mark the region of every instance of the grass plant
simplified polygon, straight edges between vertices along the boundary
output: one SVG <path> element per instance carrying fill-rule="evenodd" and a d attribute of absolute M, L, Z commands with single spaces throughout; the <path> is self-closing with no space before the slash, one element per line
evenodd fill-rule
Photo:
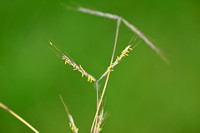
<path fill-rule="evenodd" d="M 110 64 L 101 77 L 97 78 L 96 78 L 84 70 L 82 66 L 77 64 L 73 61 L 67 56 L 62 53 L 51 41 L 50 44 L 52 46 L 59 52 L 60 58 L 64 60 L 65 64 L 68 64 L 72 66 L 74 71 L 75 70 L 79 71 L 82 75 L 83 76 L 81 77 L 86 76 L 89 82 L 94 83 L 96 87 L 96 97 L 97 99 L 96 112 L 94 116 L 94 119 L 92 123 L 90 133 L 99 133 L 102 129 L 102 123 L 104 119 L 104 108 L 102 107 L 102 103 L 104 99 L 104 95 L 106 91 L 108 82 L 109 80 L 110 74 L 113 70 L 113 68 L 117 65 L 127 56 L 128 56 L 128 53 L 132 50 L 138 45 L 140 41 L 136 43 L 136 39 L 138 36 L 142 40 L 158 54 L 164 61 L 168 63 L 168 61 L 165 57 L 155 45 L 140 31 L 132 24 L 127 21 L 127 20 L 120 16 L 108 13 L 100 12 L 102 11 L 97 11 L 82 7 L 70 7 L 68 6 L 69 9 L 73 9 L 79 12 L 85 13 L 93 15 L 99 16 L 110 19 L 116 20 L 117 23 L 116 28 L 115 40 L 114 43 L 113 50 L 110 62 Z M 114 62 L 115 53 L 118 37 L 120 25 L 122 22 L 132 31 L 136 34 L 135 35 L 134 38 L 130 41 L 126 48 L 122 51 L 120 55 L 116 57 L 116 59 Z M 4 104 L 0 103 L 0 107 L 2 108 L 11 114 L 18 119 L 36 133 L 40 133 L 37 130 L 22 118 L 7 107 Z M 74 133 L 78 133 L 79 130 L 76 126 L 72 116 L 69 112 L 69 111 L 62 97 L 60 96 L 62 102 L 66 110 L 69 121 L 69 125 L 71 129 Z M 99 82 L 106 77 L 106 78 L 103 89 L 99 88 Z M 132 45 L 135 44 L 135 46 Z"/>

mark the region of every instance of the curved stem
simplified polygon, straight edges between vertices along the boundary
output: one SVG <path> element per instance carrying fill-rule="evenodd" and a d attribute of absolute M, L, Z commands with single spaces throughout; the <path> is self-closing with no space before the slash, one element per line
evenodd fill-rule
<path fill-rule="evenodd" d="M 6 106 L 4 104 L 0 103 L 0 107 L 7 111 L 8 112 L 19 120 L 23 123 L 33 131 L 36 133 L 39 133 L 37 130 L 26 121 L 21 117 L 11 110 Z"/>

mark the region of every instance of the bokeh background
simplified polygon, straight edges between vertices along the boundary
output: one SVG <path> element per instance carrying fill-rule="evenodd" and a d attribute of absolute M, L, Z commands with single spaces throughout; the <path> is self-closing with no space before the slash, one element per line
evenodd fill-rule
<path fill-rule="evenodd" d="M 72 70 L 72 67 L 67 66 L 49 47 L 48 41 L 52 41 L 56 46 L 68 55 L 90 73 L 99 78 L 109 65 L 112 52 L 116 27 L 116 21 L 86 14 L 66 9 L 65 4 L 69 5 L 73 5 L 71 1 L 65 0 L 36 0 L 32 1 L 18 0 L 6 1 L 0 0 L 0 101 L 5 104 L 21 116 L 42 133 L 70 133 L 67 116 L 64 108 L 58 96 L 62 95 L 80 131 L 84 133 L 89 132 L 92 121 L 95 113 L 96 95 L 94 84 L 88 83 L 86 77 L 82 78 L 80 73 Z M 107 133 L 111 132 L 116 133 L 128 132 L 135 133 L 200 133 L 200 127 L 200 53 L 200 4 L 199 0 L 170 0 L 166 1 L 150 0 L 125 0 L 121 1 L 105 0 L 97 1 L 90 0 L 86 1 L 73 1 L 79 5 L 93 9 L 120 15 L 136 26 L 151 40 L 160 48 L 170 61 L 170 65 L 168 65 L 150 48 L 143 42 L 126 58 L 119 64 L 111 74 L 105 98 L 104 106 L 106 111 L 106 116 L 102 132 Z M 0 133 L 31 133 L 32 131 L 7 112 L 0 108 Z M 119 37 L 116 53 L 117 56 L 127 45 L 134 33 L 122 24 L 120 28 Z M 101 82 L 99 87 L 103 88 L 103 82 Z"/>

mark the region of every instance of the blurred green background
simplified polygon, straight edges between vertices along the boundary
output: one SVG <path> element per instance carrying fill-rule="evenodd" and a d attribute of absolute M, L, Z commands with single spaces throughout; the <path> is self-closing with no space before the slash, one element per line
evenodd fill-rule
<path fill-rule="evenodd" d="M 61 3 L 68 4 L 72 2 L 65 0 L 39 0 L 31 1 L 19 0 L 5 1 L 1 0 L 0 6 L 0 101 L 1 101 L 21 116 L 42 133 L 70 133 L 67 116 L 64 108 L 59 98 L 60 93 L 61 94 L 75 120 L 77 127 L 79 127 L 79 131 L 84 133 L 89 132 L 95 112 L 96 96 L 94 84 L 88 83 L 86 77 L 82 78 L 80 73 L 72 70 L 72 67 L 67 66 L 49 47 L 48 41 L 52 41 L 58 48 L 72 57 L 77 63 L 82 65 L 84 69 L 96 77 L 100 77 L 109 65 L 112 52 L 116 27 L 116 21 L 69 10 L 67 10 Z M 200 0 L 170 0 L 166 1 L 150 0 L 129 0 L 117 1 L 109 0 L 95 1 L 91 0 L 89 1 L 74 1 L 80 5 L 93 9 L 120 15 L 136 26 L 151 40 L 160 48 L 170 61 L 170 65 L 166 65 L 154 51 L 143 42 L 126 58 L 119 64 L 111 74 L 105 98 L 104 106 L 106 111 L 106 118 L 104 123 L 102 132 L 107 133 L 112 132 L 120 133 L 124 132 L 139 133 L 200 133 L 200 127 L 200 54 Z M 0 108 L 0 133 L 31 133 L 32 131 L 4 110 Z M 127 45 L 133 35 L 132 31 L 122 24 L 120 28 L 119 37 L 116 53 L 117 56 Z M 99 87 L 103 88 L 103 82 L 101 82 Z"/>

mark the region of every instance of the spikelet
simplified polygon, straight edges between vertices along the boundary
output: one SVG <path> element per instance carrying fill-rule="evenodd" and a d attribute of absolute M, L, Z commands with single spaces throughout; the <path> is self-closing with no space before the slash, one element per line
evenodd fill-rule
<path fill-rule="evenodd" d="M 77 70 L 82 73 L 82 77 L 85 75 L 88 79 L 89 82 L 95 81 L 93 82 L 97 81 L 96 80 L 93 76 L 89 74 L 83 69 L 81 65 L 78 65 L 65 55 L 56 47 L 50 42 L 49 41 L 50 45 L 51 45 L 58 51 L 62 54 L 62 57 L 61 57 L 65 62 L 65 64 L 67 64 L 71 65 L 74 69 L 72 70 Z"/>
<path fill-rule="evenodd" d="M 70 127 L 73 132 L 74 133 L 78 133 L 78 129 L 79 130 L 76 126 L 72 117 L 70 114 L 68 114 L 69 122 L 70 120 L 69 125 Z"/>
<path fill-rule="evenodd" d="M 116 60 L 114 61 L 116 62 L 114 62 L 109 66 L 105 72 L 99 79 L 100 80 L 107 75 L 110 75 L 110 72 L 115 70 L 112 69 L 126 56 L 128 56 L 129 51 L 132 50 L 131 45 L 129 45 L 122 51 L 120 56 L 117 56 Z"/>
<path fill-rule="evenodd" d="M 62 102 L 64 106 L 67 113 L 67 115 L 69 119 L 69 126 L 73 132 L 74 133 L 78 133 L 78 129 L 79 130 L 76 126 L 73 119 L 72 115 L 70 114 L 68 109 L 65 103 L 64 102 L 64 101 L 61 95 L 60 96 L 61 102 Z"/>
<path fill-rule="evenodd" d="M 85 75 L 88 79 L 89 82 L 96 81 L 96 80 L 93 76 L 89 74 L 83 69 L 81 65 L 77 65 L 76 63 L 72 61 L 65 55 L 63 55 L 62 58 L 65 62 L 65 64 L 69 64 L 69 65 L 73 66 L 74 69 L 72 70 L 77 70 L 82 73 L 82 77 Z"/>
<path fill-rule="evenodd" d="M 104 110 L 102 108 L 100 115 L 98 117 L 98 121 L 96 127 L 96 133 L 99 133 L 102 129 L 101 125 L 102 125 L 104 118 Z"/>

